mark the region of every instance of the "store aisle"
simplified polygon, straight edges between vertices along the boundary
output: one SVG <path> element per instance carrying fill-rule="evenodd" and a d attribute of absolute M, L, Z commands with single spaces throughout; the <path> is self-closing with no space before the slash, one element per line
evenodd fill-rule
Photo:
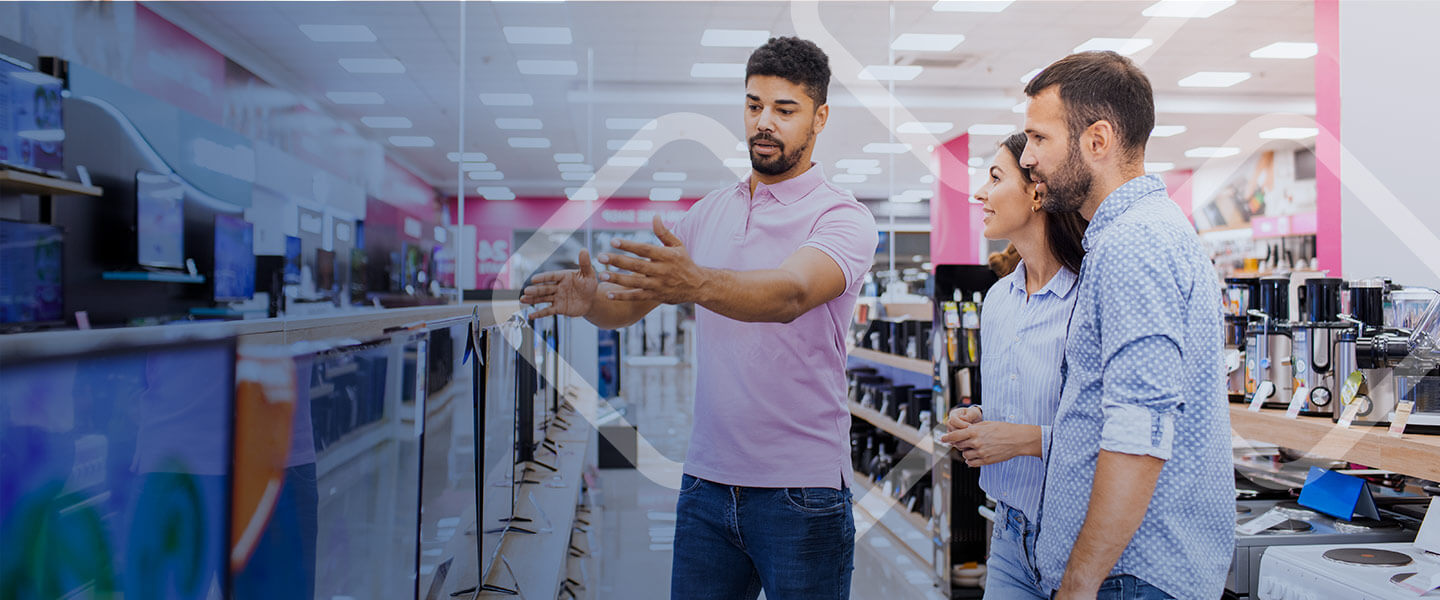
<path fill-rule="evenodd" d="M 674 513 L 680 472 L 677 464 L 683 462 L 693 416 L 691 398 L 693 371 L 686 365 L 672 366 L 639 366 L 622 369 L 628 418 L 639 427 L 639 435 L 650 442 L 668 461 L 644 461 L 638 470 L 604 470 L 600 472 L 601 508 L 599 539 L 600 548 L 595 557 L 599 573 L 595 598 L 608 599 L 663 600 L 669 598 L 669 577 L 673 546 Z M 886 598 L 890 600 L 935 600 L 945 597 L 932 586 L 926 567 L 898 550 L 899 543 L 880 528 L 871 528 L 864 522 L 863 511 L 857 510 L 857 525 L 856 566 L 852 586 L 852 598 Z"/>

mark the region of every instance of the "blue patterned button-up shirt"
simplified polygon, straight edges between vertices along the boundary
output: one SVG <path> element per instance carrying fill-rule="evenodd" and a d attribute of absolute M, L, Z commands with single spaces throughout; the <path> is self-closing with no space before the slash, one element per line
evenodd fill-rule
<path fill-rule="evenodd" d="M 1157 176 L 1143 176 L 1127 182 L 1102 201 L 1082 241 L 1087 253 L 1082 265 L 1066 348 L 1065 380 L 1060 405 L 1053 425 L 1037 546 L 1037 561 L 1045 586 L 1057 589 L 1087 513 L 1099 450 L 1151 456 L 1166 460 L 1143 521 L 1111 573 L 1134 575 L 1178 598 L 1213 599 L 1221 596 L 1234 549 L 1234 493 L 1228 408 L 1224 387 L 1219 281 L 1193 229 Z"/>

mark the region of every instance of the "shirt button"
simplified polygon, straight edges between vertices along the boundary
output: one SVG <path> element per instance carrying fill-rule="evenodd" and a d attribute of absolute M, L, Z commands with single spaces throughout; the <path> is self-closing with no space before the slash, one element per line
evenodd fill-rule
<path fill-rule="evenodd" d="M 1017 379 L 1017 375 L 1013 373 L 1012 372 L 1010 380 L 1015 380 Z"/>

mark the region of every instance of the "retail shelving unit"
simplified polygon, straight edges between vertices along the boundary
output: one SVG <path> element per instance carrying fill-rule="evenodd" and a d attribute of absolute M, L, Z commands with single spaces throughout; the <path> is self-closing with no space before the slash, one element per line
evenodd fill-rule
<path fill-rule="evenodd" d="M 933 374 L 934 365 L 929 361 L 915 359 L 876 351 L 863 348 L 854 348 L 850 350 L 850 356 L 872 363 L 883 365 L 929 377 Z"/>
<path fill-rule="evenodd" d="M 16 170 L 0 169 L 0 189 L 10 190 L 22 194 L 32 194 L 46 196 L 79 196 L 100 197 L 103 193 L 102 188 L 48 176 Z"/>
<path fill-rule="evenodd" d="M 1283 410 L 1271 409 L 1252 412 L 1244 404 L 1231 404 L 1230 411 L 1232 431 L 1244 439 L 1269 443 L 1328 458 L 1361 464 L 1376 468 L 1430 480 L 1440 480 L 1440 436 L 1409 434 L 1398 437 L 1389 436 L 1387 428 L 1361 426 L 1341 427 L 1324 417 L 1306 417 L 1288 418 Z"/>

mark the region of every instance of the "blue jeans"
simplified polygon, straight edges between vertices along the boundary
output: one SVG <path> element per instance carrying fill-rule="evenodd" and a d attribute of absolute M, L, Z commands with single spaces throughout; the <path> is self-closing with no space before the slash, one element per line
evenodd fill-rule
<path fill-rule="evenodd" d="M 1109 576 L 1102 584 L 1097 595 L 1097 600 L 1174 600 L 1174 597 L 1164 592 L 1158 588 L 1132 575 Z"/>
<path fill-rule="evenodd" d="M 763 588 L 768 600 L 848 600 L 853 568 L 855 529 L 850 491 L 825 488 L 759 488 L 728 486 L 684 475 L 678 502 L 670 598 L 677 600 L 755 600 Z"/>
<path fill-rule="evenodd" d="M 1035 543 L 1039 528 L 1029 521 L 1023 512 L 1009 507 L 1002 503 L 996 503 L 995 520 L 987 569 L 984 600 L 1047 600 L 1051 594 L 1039 584 L 1040 578 L 1035 563 Z"/>

